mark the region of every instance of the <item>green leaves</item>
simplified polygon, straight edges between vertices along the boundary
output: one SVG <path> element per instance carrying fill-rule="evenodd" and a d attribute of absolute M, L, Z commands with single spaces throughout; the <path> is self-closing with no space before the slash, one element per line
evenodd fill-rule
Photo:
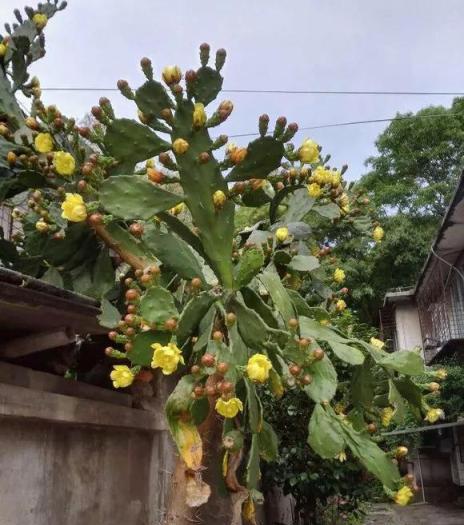
<path fill-rule="evenodd" d="M 178 343 L 181 347 L 186 342 L 187 338 L 191 336 L 201 320 L 205 316 L 215 299 L 209 292 L 203 292 L 198 295 L 193 297 L 185 306 L 179 319 L 178 325 L 176 333 Z"/>
<path fill-rule="evenodd" d="M 132 364 L 150 367 L 154 351 L 151 347 L 152 344 L 159 343 L 164 346 L 171 340 L 171 334 L 166 332 L 155 332 L 150 330 L 146 332 L 141 332 L 135 336 L 132 350 L 127 354 Z"/>
<path fill-rule="evenodd" d="M 316 257 L 307 255 L 295 255 L 292 259 L 288 266 L 289 269 L 304 272 L 308 272 L 317 269 L 320 265 L 319 261 Z"/>
<path fill-rule="evenodd" d="M 278 438 L 274 430 L 270 424 L 263 420 L 262 428 L 258 435 L 258 443 L 260 455 L 264 460 L 269 462 L 274 461 L 278 458 Z"/>
<path fill-rule="evenodd" d="M 316 404 L 311 417 L 308 428 L 308 444 L 312 447 L 315 452 L 325 459 L 332 459 L 344 449 L 345 445 L 345 439 L 339 422 L 326 413 L 326 412 L 320 404 Z"/>
<path fill-rule="evenodd" d="M 169 268 L 173 270 L 181 277 L 187 279 L 192 279 L 198 276 L 204 283 L 204 278 L 201 266 L 197 258 L 192 251 L 187 243 L 169 231 L 164 232 L 155 226 L 146 229 L 143 239 L 148 248 L 154 253 L 159 260 Z"/>
<path fill-rule="evenodd" d="M 223 79 L 219 72 L 207 66 L 203 66 L 197 70 L 195 80 L 192 87 L 192 92 L 196 101 L 202 103 L 206 106 L 216 98 L 222 87 Z"/>
<path fill-rule="evenodd" d="M 258 278 L 269 293 L 276 309 L 283 318 L 286 323 L 292 318 L 295 317 L 295 314 L 292 302 L 285 288 L 282 283 L 278 274 L 265 271 Z"/>
<path fill-rule="evenodd" d="M 324 401 L 330 401 L 335 395 L 337 387 L 337 374 L 330 359 L 325 354 L 323 359 L 312 363 L 308 368 L 309 372 L 312 376 L 312 383 L 304 387 L 305 391 L 312 400 L 316 403 L 320 403 Z"/>
<path fill-rule="evenodd" d="M 354 365 L 361 365 L 364 361 L 364 356 L 362 352 L 358 349 L 352 346 L 349 346 L 343 343 L 333 341 L 329 343 L 334 353 L 340 360 L 344 361 L 349 364 Z"/>
<path fill-rule="evenodd" d="M 387 487 L 391 490 L 395 490 L 400 478 L 398 470 L 389 457 L 373 442 L 369 436 L 360 433 L 356 431 L 348 425 L 342 424 L 340 426 L 344 433 L 346 442 L 355 457 L 373 474 L 381 481 L 383 485 Z"/>
<path fill-rule="evenodd" d="M 340 209 L 337 204 L 333 203 L 329 203 L 327 204 L 314 206 L 312 209 L 320 215 L 326 218 L 331 219 L 336 219 L 340 217 Z"/>
<path fill-rule="evenodd" d="M 110 177 L 102 184 L 99 195 L 100 201 L 108 212 L 116 216 L 127 220 L 140 219 L 148 220 L 158 213 L 169 209 L 182 202 L 182 196 L 166 191 L 148 181 L 145 177 L 130 175 L 121 175 L 116 178 Z"/>
<path fill-rule="evenodd" d="M 406 375 L 419 375 L 424 373 L 424 363 L 422 357 L 414 351 L 398 351 L 393 353 L 384 355 L 376 361 L 383 366 L 394 370 Z"/>
<path fill-rule="evenodd" d="M 131 172 L 137 163 L 143 161 L 170 149 L 171 145 L 159 137 L 147 127 L 130 119 L 123 118 L 113 120 L 108 124 L 104 140 L 104 145 L 108 155 L 112 156 L 119 162 L 118 173 Z"/>
<path fill-rule="evenodd" d="M 159 117 L 162 110 L 173 107 L 173 104 L 170 98 L 162 84 L 153 80 L 148 80 L 139 88 L 137 90 L 135 94 L 135 101 L 140 111 L 148 117 L 153 117 L 151 116 Z"/>
<path fill-rule="evenodd" d="M 252 248 L 245 251 L 242 255 L 238 264 L 234 269 L 234 274 L 235 288 L 239 289 L 249 283 L 260 271 L 264 263 L 264 256 L 262 250 L 256 248 Z"/>
<path fill-rule="evenodd" d="M 164 330 L 164 324 L 169 318 L 178 319 L 178 312 L 175 306 L 174 299 L 171 293 L 167 290 L 159 286 L 153 286 L 147 290 L 141 299 L 140 304 L 140 312 L 143 319 L 152 325 L 156 325 L 157 329 Z"/>
<path fill-rule="evenodd" d="M 121 318 L 121 315 L 118 309 L 110 303 L 107 299 L 103 297 L 101 301 L 101 313 L 98 317 L 99 324 L 106 328 L 115 328 Z"/>

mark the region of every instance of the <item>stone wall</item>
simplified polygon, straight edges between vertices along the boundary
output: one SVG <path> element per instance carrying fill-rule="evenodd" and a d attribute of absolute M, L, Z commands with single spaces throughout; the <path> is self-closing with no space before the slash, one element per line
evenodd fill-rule
<path fill-rule="evenodd" d="M 133 409 L 133 397 L 0 362 L 0 525 L 157 525 L 162 519 L 165 499 L 173 466 L 174 454 L 161 410 L 161 399 L 148 403 L 149 410 Z"/>

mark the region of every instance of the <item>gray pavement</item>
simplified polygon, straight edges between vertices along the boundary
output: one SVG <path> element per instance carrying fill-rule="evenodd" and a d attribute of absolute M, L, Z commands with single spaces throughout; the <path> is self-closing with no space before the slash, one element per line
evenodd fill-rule
<path fill-rule="evenodd" d="M 446 505 L 442 506 L 425 504 L 415 504 L 405 507 L 400 507 L 396 505 L 382 504 L 375 504 L 366 519 L 365 525 L 464 525 L 464 510 L 450 505 Z"/>

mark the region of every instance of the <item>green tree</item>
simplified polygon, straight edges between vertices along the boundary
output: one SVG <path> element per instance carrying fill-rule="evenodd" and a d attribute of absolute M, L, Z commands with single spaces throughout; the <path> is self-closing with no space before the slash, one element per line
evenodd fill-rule
<path fill-rule="evenodd" d="M 383 242 L 376 246 L 364 239 L 353 238 L 339 245 L 336 252 L 340 258 L 351 261 L 347 274 L 349 287 L 353 290 L 353 306 L 359 313 L 362 320 L 370 323 L 375 322 L 386 291 L 391 288 L 414 285 L 451 197 L 464 164 L 464 98 L 456 98 L 450 108 L 431 106 L 415 113 L 398 114 L 396 119 L 381 133 L 376 142 L 378 154 L 367 159 L 366 164 L 371 170 L 358 183 L 358 188 L 367 192 L 371 203 L 386 233 Z"/>

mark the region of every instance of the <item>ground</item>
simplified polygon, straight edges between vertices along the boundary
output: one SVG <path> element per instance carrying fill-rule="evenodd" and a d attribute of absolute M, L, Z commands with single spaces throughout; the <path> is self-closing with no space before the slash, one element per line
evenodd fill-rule
<path fill-rule="evenodd" d="M 392 505 L 380 504 L 374 506 L 364 525 L 464 525 L 464 510 L 450 505 L 442 506 L 423 504 L 416 504 L 405 507 L 400 507 Z"/>

